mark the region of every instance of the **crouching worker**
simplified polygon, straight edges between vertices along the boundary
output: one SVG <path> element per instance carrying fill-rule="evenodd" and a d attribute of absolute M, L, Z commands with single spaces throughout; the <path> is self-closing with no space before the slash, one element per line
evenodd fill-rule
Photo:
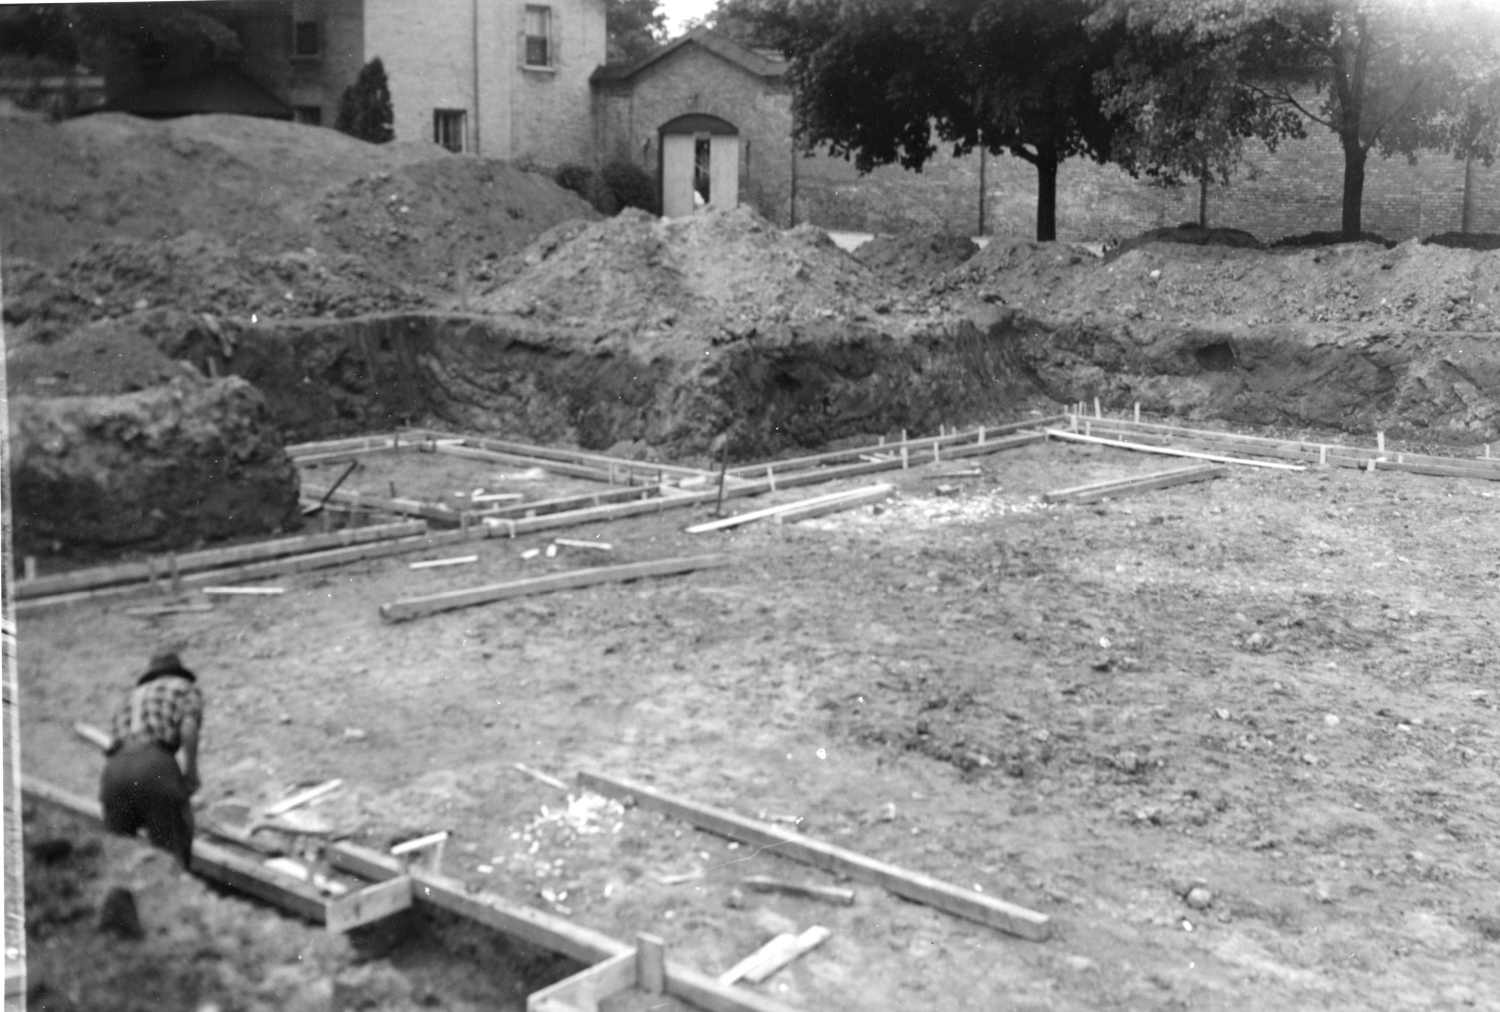
<path fill-rule="evenodd" d="M 101 778 L 100 795 L 106 829 L 133 837 L 143 827 L 153 844 L 173 854 L 185 868 L 190 868 L 194 823 L 190 797 L 199 789 L 198 760 L 199 738 L 203 714 L 203 698 L 193 673 L 183 667 L 176 653 L 162 653 L 153 657 L 114 715 L 111 727 L 112 739 Z"/>

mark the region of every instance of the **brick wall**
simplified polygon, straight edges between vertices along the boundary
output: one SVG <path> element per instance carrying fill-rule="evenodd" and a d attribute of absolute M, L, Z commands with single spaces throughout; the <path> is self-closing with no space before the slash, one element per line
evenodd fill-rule
<path fill-rule="evenodd" d="M 659 170 L 659 127 L 689 112 L 715 116 L 735 126 L 740 136 L 740 202 L 749 204 L 770 221 L 786 224 L 791 179 L 790 106 L 784 89 L 696 45 L 686 45 L 627 82 L 601 87 L 595 98 L 596 142 L 599 162 L 621 159 L 634 163 L 656 177 Z"/>
<path fill-rule="evenodd" d="M 509 66 L 516 69 L 510 95 L 513 130 L 510 158 L 551 168 L 566 162 L 588 163 L 594 150 L 589 77 L 595 68 L 605 62 L 607 54 L 604 0 L 568 0 L 551 3 L 556 64 L 552 71 L 523 69 L 518 55 L 521 41 L 520 1 L 514 6 L 515 20 Z"/>

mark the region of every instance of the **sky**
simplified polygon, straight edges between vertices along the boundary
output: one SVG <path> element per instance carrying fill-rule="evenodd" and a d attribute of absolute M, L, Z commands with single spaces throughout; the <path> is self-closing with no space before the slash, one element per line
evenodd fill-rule
<path fill-rule="evenodd" d="M 666 16 L 669 38 L 674 38 L 682 33 L 684 22 L 689 19 L 697 19 L 705 16 L 715 7 L 715 0 L 660 0 L 659 8 Z"/>

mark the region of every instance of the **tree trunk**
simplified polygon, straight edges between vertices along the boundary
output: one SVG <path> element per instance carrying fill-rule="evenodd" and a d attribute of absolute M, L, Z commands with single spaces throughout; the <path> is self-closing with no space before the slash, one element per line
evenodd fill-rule
<path fill-rule="evenodd" d="M 1038 241 L 1052 241 L 1056 239 L 1056 201 L 1059 160 L 1055 152 L 1043 149 L 1038 151 L 1036 162 L 1038 177 L 1037 212 L 1036 221 L 1036 237 Z"/>
<path fill-rule="evenodd" d="M 1344 154 L 1344 172 L 1342 202 L 1341 236 L 1344 241 L 1356 241 L 1362 230 L 1362 205 L 1367 155 L 1367 150 L 1360 145 L 1357 139 L 1344 138 L 1343 142 Z"/>

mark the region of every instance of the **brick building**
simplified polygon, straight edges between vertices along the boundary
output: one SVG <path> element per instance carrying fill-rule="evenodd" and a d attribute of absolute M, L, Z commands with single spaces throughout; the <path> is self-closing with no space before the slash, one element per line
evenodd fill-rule
<path fill-rule="evenodd" d="M 114 107 L 148 113 L 142 102 L 172 93 L 174 113 L 221 111 L 276 115 L 264 102 L 246 106 L 252 86 L 300 122 L 333 125 L 341 96 L 367 61 L 378 56 L 386 69 L 392 100 L 395 137 L 408 140 L 429 139 L 458 151 L 543 165 L 593 161 L 589 75 L 606 60 L 605 0 L 512 0 L 421 0 L 220 0 L 196 5 L 235 31 L 244 49 L 228 70 L 221 64 L 191 78 L 169 74 L 171 87 L 124 94 Z M 217 83 L 232 75 L 246 85 L 227 99 Z"/>

